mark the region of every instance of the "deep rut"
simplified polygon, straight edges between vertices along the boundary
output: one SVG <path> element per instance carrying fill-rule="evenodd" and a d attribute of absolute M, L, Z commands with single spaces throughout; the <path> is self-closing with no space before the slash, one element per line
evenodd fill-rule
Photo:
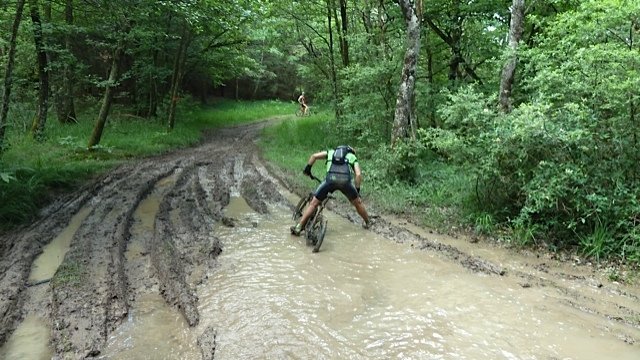
<path fill-rule="evenodd" d="M 215 224 L 233 225 L 233 219 L 223 219 L 222 211 L 229 201 L 231 191 L 238 191 L 258 213 L 267 211 L 267 202 L 284 202 L 271 178 L 262 177 L 255 168 L 256 149 L 253 143 L 263 124 L 226 129 L 209 135 L 208 142 L 198 147 L 122 166 L 97 181 L 91 186 L 62 200 L 46 209 L 42 220 L 28 228 L 1 238 L 2 247 L 0 312 L 3 316 L 0 325 L 0 343 L 3 343 L 24 315 L 36 311 L 34 301 L 27 301 L 25 286 L 32 262 L 46 244 L 69 223 L 70 219 L 83 206 L 91 206 L 91 211 L 73 237 L 70 248 L 52 281 L 38 285 L 47 308 L 46 315 L 52 327 L 52 341 L 55 353 L 64 358 L 82 358 L 99 356 L 107 337 L 126 317 L 132 303 L 143 293 L 158 291 L 167 303 L 180 311 L 191 326 L 198 324 L 199 318 L 194 287 L 198 281 L 198 268 L 212 266 L 221 250 L 219 242 L 211 235 Z M 165 189 L 154 193 L 160 202 L 153 226 L 152 235 L 136 240 L 131 232 L 135 211 L 142 201 L 159 187 Z M 127 260 L 126 251 L 132 241 L 140 241 L 139 256 Z M 212 339 L 202 338 L 198 342 L 202 344 L 205 357 L 212 356 Z M 147 270 L 140 275 L 141 267 Z"/>

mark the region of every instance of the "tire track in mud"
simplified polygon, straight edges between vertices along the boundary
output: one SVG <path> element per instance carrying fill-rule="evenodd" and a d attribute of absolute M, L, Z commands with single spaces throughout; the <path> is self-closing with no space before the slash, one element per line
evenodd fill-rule
<path fill-rule="evenodd" d="M 52 324 L 52 342 L 56 356 L 63 358 L 92 358 L 100 355 L 108 337 L 126 317 L 137 297 L 144 293 L 158 291 L 169 305 L 180 311 L 192 327 L 200 321 L 194 288 L 200 281 L 201 268 L 214 266 L 217 255 L 222 251 L 220 243 L 212 234 L 215 226 L 233 226 L 234 219 L 224 219 L 223 212 L 233 191 L 244 197 L 254 210 L 265 214 L 269 202 L 286 202 L 271 179 L 262 177 L 252 161 L 257 151 L 253 143 L 265 123 L 216 131 L 208 135 L 208 139 L 200 146 L 118 167 L 89 186 L 54 203 L 44 211 L 41 220 L 29 227 L 3 236 L 1 240 L 0 283 L 0 344 L 4 343 L 25 313 L 35 310 L 24 307 L 34 307 L 46 303 L 48 321 Z M 40 301 L 24 301 L 35 292 L 25 292 L 25 285 L 33 262 L 44 246 L 66 227 L 73 216 L 85 205 L 92 206 L 91 211 L 72 238 L 70 248 L 52 281 L 38 290 Z M 161 198 L 151 234 L 146 234 L 143 240 L 133 239 L 134 213 L 142 201 L 152 193 Z M 215 345 L 215 332 L 208 328 L 198 339 L 204 358 L 212 358 Z M 126 252 L 132 241 L 143 241 L 143 249 L 136 259 L 127 259 Z M 158 191 L 158 183 L 169 177 L 176 178 L 169 188 Z"/>
<path fill-rule="evenodd" d="M 8 233 L 0 237 L 0 344 L 4 343 L 10 334 L 16 327 L 23 316 L 21 309 L 27 299 L 25 290 L 32 263 L 41 252 L 43 247 L 50 242 L 68 225 L 72 218 L 95 194 L 101 184 L 108 184 L 115 179 L 111 176 L 105 176 L 94 184 L 84 188 L 80 193 L 67 195 L 56 201 L 41 212 L 40 219 L 31 225 Z"/>

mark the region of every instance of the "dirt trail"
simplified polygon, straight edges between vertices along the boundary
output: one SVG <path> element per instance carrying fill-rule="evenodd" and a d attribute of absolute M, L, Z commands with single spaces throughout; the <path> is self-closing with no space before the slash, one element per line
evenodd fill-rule
<path fill-rule="evenodd" d="M 119 167 L 78 192 L 61 199 L 44 210 L 40 220 L 30 226 L 2 236 L 0 242 L 0 346 L 25 316 L 36 312 L 45 318 L 51 329 L 51 340 L 55 354 L 61 358 L 89 358 L 99 356 L 109 335 L 126 317 L 136 299 L 148 293 L 159 293 L 169 305 L 180 311 L 191 327 L 199 323 L 198 303 L 194 288 L 201 282 L 201 269 L 215 266 L 216 257 L 222 251 L 220 242 L 211 236 L 216 226 L 233 226 L 234 219 L 224 218 L 223 211 L 233 194 L 240 194 L 256 212 L 266 213 L 269 203 L 288 203 L 279 190 L 289 186 L 284 177 L 277 179 L 271 176 L 260 159 L 254 143 L 266 122 L 211 132 L 199 146 Z M 638 288 L 607 282 L 589 267 L 573 267 L 547 258 L 523 257 L 484 245 L 434 234 L 384 215 L 377 221 L 372 230 L 394 241 L 413 244 L 423 250 L 433 252 L 474 272 L 517 278 L 523 288 L 550 287 L 566 298 L 566 303 L 578 309 L 640 330 L 640 292 Z M 87 207 L 91 209 L 72 239 L 70 249 L 52 281 L 27 287 L 32 264 L 45 246 L 68 225 L 74 215 Z M 131 231 L 136 208 L 151 194 L 159 198 L 158 211 L 151 232 L 141 237 Z M 215 347 L 214 331 L 206 331 L 198 340 L 204 359 L 213 358 Z M 359 221 L 353 210 L 340 201 L 331 209 L 354 222 Z M 141 248 L 135 256 L 127 257 L 127 249 L 135 240 Z M 640 339 L 622 333 L 621 342 L 634 343 Z M 301 194 L 309 189 L 290 189 Z"/>

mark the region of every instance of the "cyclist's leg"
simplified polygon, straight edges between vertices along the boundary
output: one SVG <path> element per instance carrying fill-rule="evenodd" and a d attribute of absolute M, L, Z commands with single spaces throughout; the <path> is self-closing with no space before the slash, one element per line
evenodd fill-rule
<path fill-rule="evenodd" d="M 310 217 L 314 215 L 319 204 L 320 204 L 320 200 L 319 200 L 314 196 L 309 204 L 304 211 L 304 212 L 298 223 L 290 228 L 292 234 L 299 236 L 308 221 Z"/>
<path fill-rule="evenodd" d="M 300 220 L 296 225 L 291 227 L 291 232 L 296 235 L 299 235 L 302 230 L 305 226 L 310 217 L 314 214 L 316 209 L 321 202 L 326 198 L 332 187 L 332 185 L 330 182 L 324 181 L 319 186 L 316 191 L 314 196 L 309 204 L 305 210 Z"/>
<path fill-rule="evenodd" d="M 314 196 L 309 205 L 305 210 L 299 222 L 299 223 L 303 229 L 310 217 L 314 214 L 316 209 L 320 203 L 321 202 L 318 198 Z"/>
<path fill-rule="evenodd" d="M 292 218 L 297 221 L 301 218 L 303 214 L 305 209 L 310 202 L 313 197 L 313 193 L 312 193 L 310 194 L 309 194 L 305 197 L 301 198 L 294 210 Z"/>
<path fill-rule="evenodd" d="M 344 194 L 354 206 L 356 210 L 365 223 L 365 227 L 368 227 L 369 223 L 369 217 L 363 202 L 356 189 L 354 185 L 350 182 L 344 186 L 341 190 Z"/>
<path fill-rule="evenodd" d="M 368 214 L 364 205 L 360 197 L 358 197 L 352 201 L 351 202 L 360 216 L 364 221 L 366 226 L 368 226 L 369 222 L 370 222 Z"/>

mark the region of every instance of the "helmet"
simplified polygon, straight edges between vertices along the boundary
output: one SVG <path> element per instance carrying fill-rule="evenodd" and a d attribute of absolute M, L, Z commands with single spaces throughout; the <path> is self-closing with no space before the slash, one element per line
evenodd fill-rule
<path fill-rule="evenodd" d="M 336 149 L 341 148 L 345 149 L 346 153 L 350 153 L 349 152 L 355 155 L 356 155 L 356 152 L 354 148 L 353 148 L 349 145 L 341 145 L 337 147 L 336 148 Z"/>
<path fill-rule="evenodd" d="M 351 145 L 346 145 L 347 152 L 350 152 L 354 154 L 355 156 L 356 154 L 356 153 L 355 149 L 350 146 Z"/>

